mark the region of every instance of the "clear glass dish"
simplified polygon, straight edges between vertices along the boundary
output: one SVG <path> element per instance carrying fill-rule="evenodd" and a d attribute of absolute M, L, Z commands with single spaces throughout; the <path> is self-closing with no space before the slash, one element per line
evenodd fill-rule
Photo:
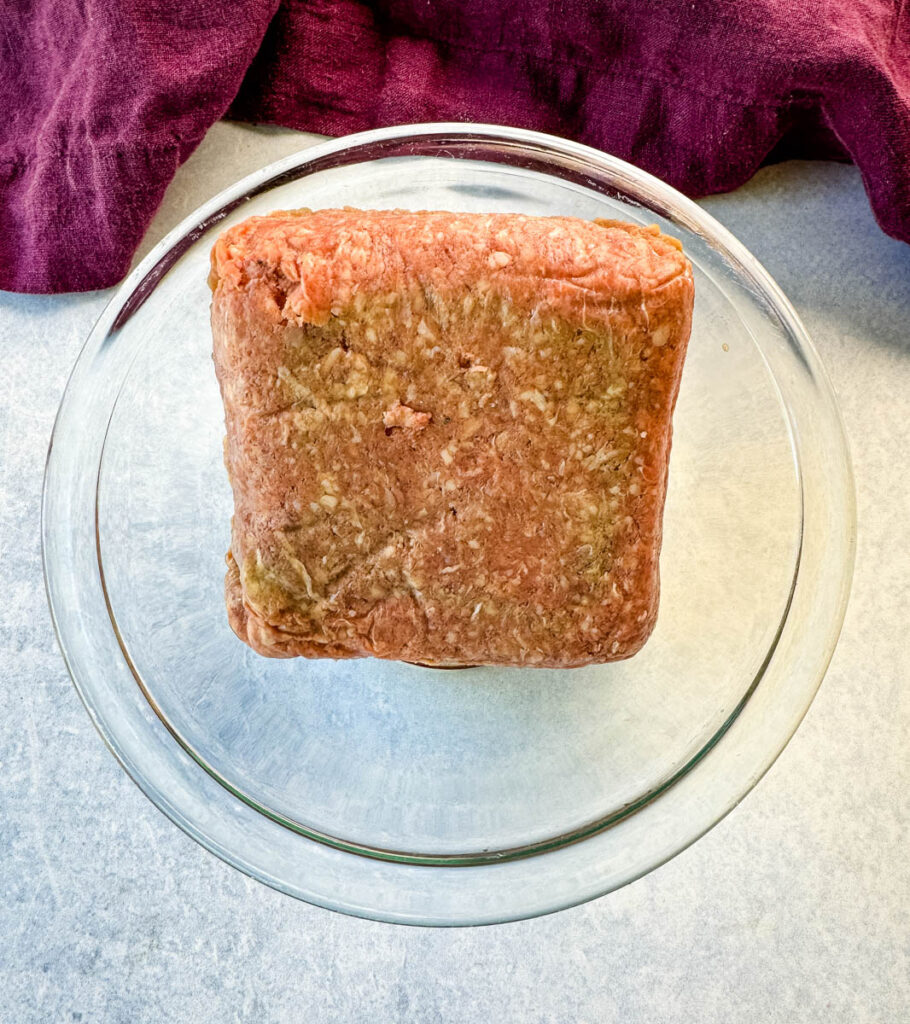
<path fill-rule="evenodd" d="M 794 733 L 820 682 L 842 624 L 853 564 L 855 517 L 848 451 L 835 401 L 817 355 L 790 305 L 756 260 L 705 212 L 656 179 L 596 150 L 545 135 L 493 126 L 438 124 L 385 129 L 320 144 L 253 174 L 211 201 L 168 236 L 120 288 L 86 342 L 62 400 L 48 458 L 43 511 L 45 573 L 52 613 L 68 668 L 97 728 L 131 777 L 165 814 L 208 849 L 261 881 L 314 904 L 390 922 L 475 925 L 543 914 L 604 894 L 654 868 L 706 832 L 751 789 Z M 222 463 L 223 413 L 211 363 L 207 272 L 210 245 L 227 224 L 274 208 L 343 206 L 495 210 L 653 221 L 682 240 L 696 271 L 695 325 L 677 410 L 665 524 L 660 622 L 643 652 L 628 662 L 566 671 L 476 668 L 455 673 L 373 660 L 347 662 L 262 660 L 232 636 L 221 593 L 232 503 Z"/>

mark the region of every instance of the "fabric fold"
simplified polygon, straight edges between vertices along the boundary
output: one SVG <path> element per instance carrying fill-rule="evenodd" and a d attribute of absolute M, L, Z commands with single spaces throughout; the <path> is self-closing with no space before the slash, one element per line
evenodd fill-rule
<path fill-rule="evenodd" d="M 681 0 L 527 0 L 522 5 L 498 0 L 237 0 L 231 6 L 208 0 L 184 3 L 149 0 L 41 0 L 8 14 L 0 56 L 0 161 L 0 288 L 39 292 L 88 289 L 113 284 L 123 275 L 171 177 L 214 121 L 222 116 L 336 135 L 392 124 L 441 120 L 487 122 L 537 129 L 584 142 L 628 160 L 694 197 L 742 185 L 763 162 L 789 157 L 852 159 L 860 169 L 877 221 L 890 235 L 910 242 L 910 5 L 883 0 L 817 0 L 795 5 L 788 0 L 708 0 L 695 4 Z"/>
<path fill-rule="evenodd" d="M 234 98 L 277 6 L 277 0 L 236 0 L 232 3 L 169 3 L 164 0 L 38 0 L 30 4 L 6 5 L 0 37 L 0 289 L 39 293 L 88 290 L 110 286 L 121 279 L 173 175 Z"/>

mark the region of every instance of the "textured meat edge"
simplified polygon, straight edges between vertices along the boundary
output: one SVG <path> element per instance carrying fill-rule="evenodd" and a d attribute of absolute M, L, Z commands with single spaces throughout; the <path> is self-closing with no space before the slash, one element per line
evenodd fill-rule
<path fill-rule="evenodd" d="M 343 645 L 335 643 L 320 644 L 277 629 L 245 604 L 239 569 L 231 551 L 226 556 L 225 596 L 229 625 L 237 637 L 261 656 L 280 659 L 297 657 L 347 659 L 374 657 L 384 660 L 401 661 L 422 667 L 443 669 L 478 667 L 477 661 L 436 661 L 422 654 L 419 660 L 410 661 L 399 656 L 383 654 L 371 648 L 365 637 L 360 647 L 354 647 L 352 642 Z M 483 661 L 485 666 L 554 669 L 570 669 L 625 660 L 637 654 L 645 645 L 655 628 L 660 604 L 660 583 L 659 558 L 663 531 L 661 522 L 660 535 L 656 540 L 657 555 L 650 613 L 635 641 L 625 649 L 609 657 L 595 656 L 568 661 L 556 659 L 525 663 L 511 659 Z"/>

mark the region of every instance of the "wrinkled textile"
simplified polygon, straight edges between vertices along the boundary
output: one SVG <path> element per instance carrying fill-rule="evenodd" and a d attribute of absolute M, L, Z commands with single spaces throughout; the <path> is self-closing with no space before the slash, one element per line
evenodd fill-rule
<path fill-rule="evenodd" d="M 435 120 L 480 121 L 535 128 L 584 142 L 625 158 L 693 196 L 735 188 L 765 161 L 794 156 L 851 159 L 860 167 L 879 224 L 894 236 L 910 242 L 910 4 L 899 0 L 573 0 L 371 0 L 169 0 L 0 0 L 0 283 L 0 289 L 45 292 L 102 288 L 122 277 L 171 177 L 214 121 L 223 116 L 338 134 L 389 124 Z"/>

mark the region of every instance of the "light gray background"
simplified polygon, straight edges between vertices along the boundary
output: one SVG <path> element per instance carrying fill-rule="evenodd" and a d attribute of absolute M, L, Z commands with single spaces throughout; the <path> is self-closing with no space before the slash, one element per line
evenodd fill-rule
<path fill-rule="evenodd" d="M 368 923 L 305 906 L 247 879 L 205 852 L 166 820 L 126 777 L 95 733 L 64 670 L 46 610 L 40 563 L 39 500 L 46 445 L 67 373 L 110 293 L 52 297 L 0 296 L 0 1021 L 167 1022 L 285 1021 L 646 1022 L 902 1022 L 910 1020 L 910 548 L 910 247 L 889 239 L 875 226 L 854 167 L 792 162 L 764 170 L 745 188 L 703 203 L 757 255 L 793 301 L 823 356 L 841 400 L 855 462 L 860 530 L 856 579 L 841 644 L 809 715 L 773 769 L 740 807 L 696 845 L 645 879 L 591 904 L 536 921 L 481 929 L 431 931 Z M 142 251 L 204 200 L 245 173 L 304 145 L 307 135 L 219 123 L 176 177 Z"/>

